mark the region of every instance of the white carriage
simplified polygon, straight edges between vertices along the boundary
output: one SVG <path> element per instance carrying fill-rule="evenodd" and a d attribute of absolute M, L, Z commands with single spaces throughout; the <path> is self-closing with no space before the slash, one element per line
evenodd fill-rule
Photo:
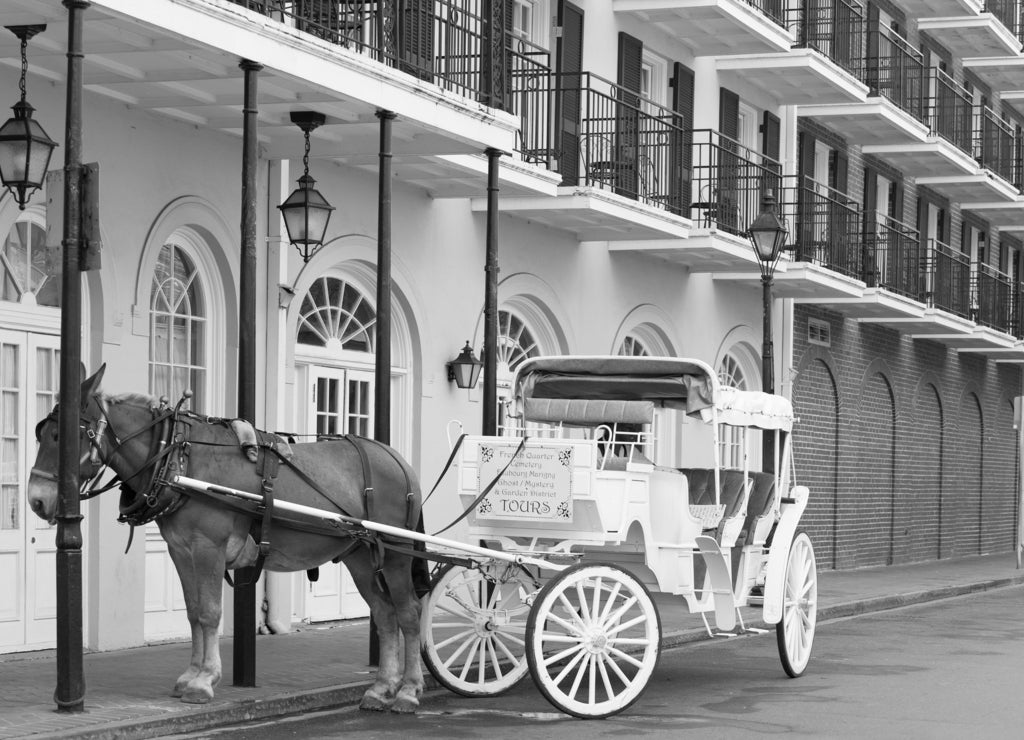
<path fill-rule="evenodd" d="M 808 665 L 815 627 L 817 584 L 813 545 L 797 526 L 808 499 L 808 488 L 793 484 L 791 451 L 792 407 L 785 397 L 722 387 L 711 367 L 698 359 L 558 356 L 533 358 L 522 363 L 514 377 L 509 426 L 501 436 L 463 436 L 456 457 L 457 492 L 468 511 L 469 536 L 483 545 L 460 547 L 470 560 L 441 568 L 423 611 L 423 648 L 426 665 L 442 685 L 464 695 L 492 695 L 508 689 L 529 671 L 541 691 L 558 709 L 579 717 L 599 718 L 620 712 L 640 696 L 657 662 L 662 634 L 660 617 L 650 592 L 674 595 L 712 631 L 709 614 L 720 635 L 745 630 L 739 608 L 761 606 L 763 622 L 776 626 L 778 649 L 786 674 L 799 677 Z M 685 422 L 688 441 L 698 425 L 704 430 L 704 467 L 675 468 L 657 465 L 656 432 L 664 436 L 669 417 Z M 740 431 L 743 451 L 751 429 L 772 437 L 772 473 L 751 472 L 745 453 L 741 470 L 720 465 L 720 434 L 726 426 Z"/>

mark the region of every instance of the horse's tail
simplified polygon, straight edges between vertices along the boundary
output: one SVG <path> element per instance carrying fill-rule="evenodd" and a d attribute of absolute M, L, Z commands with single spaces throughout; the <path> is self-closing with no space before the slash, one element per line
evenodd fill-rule
<path fill-rule="evenodd" d="M 425 557 L 413 557 L 411 566 L 412 568 L 412 578 L 415 591 L 418 598 L 421 598 L 430 592 L 432 587 L 428 562 Z M 424 528 L 423 515 L 421 510 L 417 523 L 415 531 L 422 534 L 424 533 Z M 420 541 L 415 541 L 414 545 L 414 549 L 422 552 L 426 552 L 426 544 Z"/>

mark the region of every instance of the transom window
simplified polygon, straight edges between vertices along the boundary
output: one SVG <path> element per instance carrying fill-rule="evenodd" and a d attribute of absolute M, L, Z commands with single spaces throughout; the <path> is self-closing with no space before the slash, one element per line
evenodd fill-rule
<path fill-rule="evenodd" d="M 537 356 L 540 352 L 538 343 L 533 334 L 522 319 L 508 311 L 501 310 L 498 317 L 498 343 L 497 352 L 498 372 L 499 376 L 511 373 L 521 362 L 530 357 Z"/>
<path fill-rule="evenodd" d="M 15 223 L 8 234 L 0 251 L 0 300 L 60 307 L 60 276 L 62 268 L 59 257 L 48 266 L 45 244 L 45 230 L 42 224 L 30 217 L 24 217 Z"/>
<path fill-rule="evenodd" d="M 297 339 L 299 343 L 333 349 L 341 349 L 370 353 L 374 352 L 374 329 L 377 313 L 361 291 L 343 280 L 335 277 L 321 277 L 313 283 L 303 300 L 300 313 Z"/>
<path fill-rule="evenodd" d="M 150 318 L 149 388 L 151 393 L 175 399 L 187 388 L 195 394 L 191 406 L 199 410 L 206 407 L 205 391 L 207 372 L 207 313 L 205 297 L 194 262 L 180 246 L 172 243 L 164 246 L 159 255 L 152 284 Z"/>
<path fill-rule="evenodd" d="M 638 337 L 631 335 L 627 335 L 618 349 L 617 354 L 621 356 L 650 356 L 651 354 L 643 341 Z"/>

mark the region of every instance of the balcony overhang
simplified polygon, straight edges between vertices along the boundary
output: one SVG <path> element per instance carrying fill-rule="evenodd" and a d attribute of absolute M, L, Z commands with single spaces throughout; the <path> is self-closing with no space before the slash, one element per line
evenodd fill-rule
<path fill-rule="evenodd" d="M 927 33 L 955 56 L 965 59 L 984 57 L 993 57 L 1018 54 L 1021 50 L 1021 43 L 1009 29 L 991 13 L 986 12 L 979 15 L 967 15 L 944 17 L 923 17 L 918 20 L 918 30 Z"/>
<path fill-rule="evenodd" d="M 1007 356 L 1021 350 L 1015 349 L 1019 341 L 1011 335 L 985 326 L 978 326 L 967 320 L 959 319 L 969 325 L 964 331 L 952 332 L 936 332 L 916 334 L 911 336 L 916 339 L 926 339 L 939 342 L 951 348 L 956 349 L 958 353 L 989 355 L 993 356 L 1002 355 Z"/>
<path fill-rule="evenodd" d="M 893 0 L 894 4 L 904 10 L 912 17 L 926 17 L 930 15 L 943 16 L 954 16 L 975 15 L 979 14 L 984 6 L 984 0 Z"/>
<path fill-rule="evenodd" d="M 719 57 L 715 62 L 719 72 L 726 75 L 734 74 L 745 83 L 759 88 L 783 105 L 834 104 L 866 101 L 868 87 L 846 70 L 814 49 L 794 49 L 783 53 L 754 54 Z"/>
<path fill-rule="evenodd" d="M 1003 56 L 997 57 L 965 59 L 963 63 L 965 70 L 971 72 L 996 93 L 1024 90 L 1024 56 Z"/>
<path fill-rule="evenodd" d="M 1008 105 L 1016 111 L 1019 115 L 1024 116 L 1024 90 L 1009 90 L 1000 94 L 1000 100 L 1004 105 Z"/>
<path fill-rule="evenodd" d="M 398 170 L 402 181 L 421 187 L 436 198 L 467 198 L 480 197 L 486 194 L 488 171 L 488 159 L 483 155 L 467 155 L 416 156 L 393 156 L 394 168 Z M 545 168 L 525 163 L 520 159 L 504 156 L 498 162 L 498 186 L 502 197 L 512 197 L 540 195 L 550 197 L 556 196 L 562 179 L 560 175 Z M 374 158 L 365 167 L 376 173 L 379 168 L 379 160 Z"/>
<path fill-rule="evenodd" d="M 964 209 L 969 210 L 982 218 L 991 225 L 1002 230 L 1024 230 L 1024 198 L 1018 195 L 1016 199 L 1007 201 L 982 202 L 964 204 Z"/>
<path fill-rule="evenodd" d="M 1007 181 L 988 170 L 984 169 L 974 174 L 932 177 L 918 177 L 915 184 L 926 186 L 947 197 L 952 201 L 967 204 L 981 202 L 1001 202 L 1011 203 L 1015 201 L 1019 194 L 1018 190 Z"/>
<path fill-rule="evenodd" d="M 741 0 L 612 0 L 612 7 L 615 12 L 630 15 L 645 24 L 651 24 L 663 31 L 673 40 L 680 41 L 693 49 L 694 56 L 714 56 L 786 51 L 795 43 L 794 36 L 761 12 Z"/>
<path fill-rule="evenodd" d="M 865 283 L 861 280 L 843 275 L 816 264 L 805 262 L 798 262 L 782 259 L 773 280 L 773 296 L 780 298 L 793 298 L 800 303 L 829 306 L 839 299 L 856 299 L 862 297 L 865 289 Z M 760 283 L 761 279 L 759 272 L 744 274 L 715 274 L 713 279 L 723 281 L 727 280 Z"/>
<path fill-rule="evenodd" d="M 929 134 L 928 127 L 886 99 L 879 97 L 870 97 L 864 102 L 824 105 L 802 105 L 796 108 L 800 117 L 813 119 L 842 136 L 851 144 L 861 145 L 902 144 L 912 144 L 925 142 Z"/>
<path fill-rule="evenodd" d="M 979 170 L 978 165 L 972 157 L 958 147 L 938 136 L 930 136 L 926 142 L 914 144 L 877 144 L 865 145 L 862 150 L 864 154 L 876 156 L 902 172 L 905 176 L 917 178 L 931 177 L 942 178 L 959 177 L 978 174 Z"/>
<path fill-rule="evenodd" d="M 238 64 L 244 59 L 264 65 L 258 76 L 258 118 L 261 155 L 271 159 L 301 155 L 302 137 L 288 116 L 292 110 L 315 110 L 326 115 L 326 124 L 314 132 L 315 139 L 345 141 L 340 150 L 349 156 L 379 151 L 379 121 L 374 114 L 382 108 L 398 114 L 392 125 L 393 151 L 421 155 L 476 153 L 489 147 L 512 151 L 518 119 L 356 53 L 234 4 L 204 0 L 94 0 L 84 15 L 83 36 L 85 90 L 126 107 L 143 110 L 197 127 L 240 137 L 242 131 L 243 73 Z M 0 24 L 45 23 L 48 29 L 34 38 L 29 47 L 30 73 L 62 85 L 66 75 L 67 11 L 51 0 L 19 0 L 0 4 Z M 0 62 L 12 67 L 20 63 L 16 38 L 0 43 Z"/>
<path fill-rule="evenodd" d="M 556 197 L 535 196 L 529 197 L 499 197 L 500 212 L 532 221 L 548 227 L 565 230 L 575 234 L 580 241 L 617 241 L 681 239 L 688 237 L 691 229 L 691 220 L 658 208 L 651 207 L 600 188 L 586 187 L 559 187 Z M 487 198 L 471 198 L 472 211 L 483 212 L 487 210 Z"/>
<path fill-rule="evenodd" d="M 692 272 L 714 272 L 716 277 L 722 274 L 743 273 L 759 278 L 759 268 L 749 241 L 745 238 L 714 230 L 696 229 L 690 232 L 689 238 L 664 240 L 660 239 L 612 241 L 608 243 L 608 251 L 627 251 L 659 258 L 675 264 L 687 266 Z"/>
<path fill-rule="evenodd" d="M 807 303 L 824 306 L 840 312 L 850 318 L 870 323 L 885 323 L 905 319 L 920 319 L 924 316 L 925 306 L 917 300 L 879 288 L 865 288 L 859 296 L 837 297 L 826 302 L 819 299 L 794 299 L 797 304 Z"/>
<path fill-rule="evenodd" d="M 1024 364 L 1024 342 L 1018 340 L 1010 351 L 989 354 L 989 357 L 998 364 L 1001 363 Z"/>
<path fill-rule="evenodd" d="M 961 337 L 969 336 L 976 326 L 972 321 L 939 309 L 925 307 L 924 304 L 914 301 L 920 310 L 915 315 L 897 316 L 882 318 L 866 318 L 861 321 L 886 326 L 916 339 L 928 339 L 943 343 L 947 343 Z"/>

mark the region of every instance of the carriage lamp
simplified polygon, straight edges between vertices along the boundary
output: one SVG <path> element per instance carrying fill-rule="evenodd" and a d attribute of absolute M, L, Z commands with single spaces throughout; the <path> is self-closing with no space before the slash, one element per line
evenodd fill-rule
<path fill-rule="evenodd" d="M 45 29 L 46 25 L 7 26 L 20 40 L 21 59 L 20 90 L 20 100 L 13 106 L 14 116 L 6 121 L 0 129 L 0 181 L 9 190 L 23 211 L 31 195 L 42 186 L 53 150 L 57 145 L 32 116 L 34 109 L 26 100 L 27 50 L 28 40 Z"/>
<path fill-rule="evenodd" d="M 304 137 L 303 174 L 298 180 L 298 188 L 278 207 L 284 220 L 289 242 L 297 248 L 301 254 L 304 262 L 308 262 L 318 248 L 322 245 L 331 213 L 334 209 L 315 187 L 315 181 L 309 174 L 310 133 L 325 122 L 324 114 L 306 111 L 293 111 L 290 115 L 291 120 L 303 131 Z"/>
<path fill-rule="evenodd" d="M 468 340 L 464 347 L 456 358 L 447 363 L 449 381 L 454 381 L 459 389 L 470 389 L 475 387 L 483 367 L 483 361 L 477 358 Z"/>
<path fill-rule="evenodd" d="M 782 252 L 789 233 L 786 223 L 778 218 L 776 201 L 772 190 L 767 190 L 762 198 L 761 211 L 748 228 L 748 236 L 761 266 L 763 276 L 773 274 Z"/>

